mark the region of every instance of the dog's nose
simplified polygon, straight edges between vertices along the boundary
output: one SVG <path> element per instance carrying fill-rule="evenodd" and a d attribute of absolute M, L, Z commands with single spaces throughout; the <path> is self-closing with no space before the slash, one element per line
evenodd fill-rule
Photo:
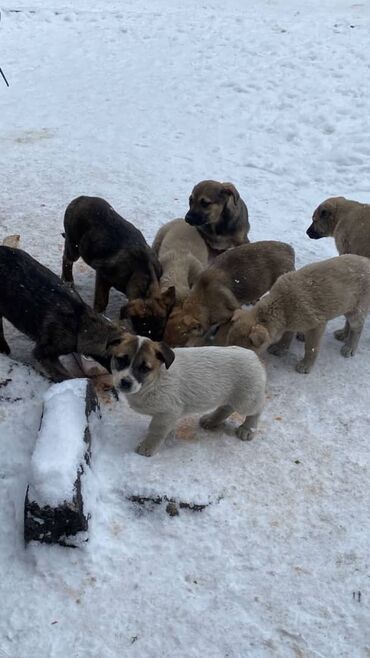
<path fill-rule="evenodd" d="M 198 219 L 190 210 L 185 216 L 185 221 L 191 225 L 195 225 L 198 223 Z"/>
<path fill-rule="evenodd" d="M 120 382 L 120 388 L 125 391 L 127 391 L 131 389 L 132 385 L 132 381 L 128 378 L 122 378 Z"/>
<path fill-rule="evenodd" d="M 307 230 L 306 233 L 311 239 L 320 239 L 321 236 L 317 234 L 317 233 L 311 225 Z"/>

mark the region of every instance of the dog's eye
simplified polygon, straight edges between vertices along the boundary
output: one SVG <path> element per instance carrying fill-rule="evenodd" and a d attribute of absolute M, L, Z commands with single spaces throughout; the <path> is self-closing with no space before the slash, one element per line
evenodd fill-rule
<path fill-rule="evenodd" d="M 211 202 L 209 201 L 204 200 L 206 199 L 202 199 L 200 203 L 201 203 L 202 207 L 209 207 L 211 204 Z"/>
<path fill-rule="evenodd" d="M 140 372 L 142 372 L 144 374 L 150 371 L 152 369 L 144 362 L 142 362 L 139 367 Z"/>
<path fill-rule="evenodd" d="M 123 370 L 127 368 L 128 367 L 130 363 L 130 359 L 128 355 L 124 355 L 123 357 L 115 357 L 115 361 L 117 368 L 117 370 Z"/>
<path fill-rule="evenodd" d="M 328 217 L 328 210 L 324 209 L 322 211 L 321 209 L 320 215 L 320 219 L 324 219 Z"/>

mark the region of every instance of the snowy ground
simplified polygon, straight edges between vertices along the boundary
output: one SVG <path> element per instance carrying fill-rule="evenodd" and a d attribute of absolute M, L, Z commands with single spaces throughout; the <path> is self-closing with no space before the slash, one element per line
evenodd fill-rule
<path fill-rule="evenodd" d="M 94 435 L 92 485 L 96 496 L 89 543 L 81 550 L 23 545 L 23 500 L 46 381 L 31 368 L 31 343 L 6 324 L 13 360 L 0 356 L 0 566 L 0 656 L 16 658 L 200 658 L 355 658 L 370 655 L 369 420 L 370 322 L 365 329 L 356 359 L 344 360 L 332 335 L 336 320 L 325 336 L 317 366 L 307 378 L 293 371 L 300 344 L 282 361 L 267 356 L 268 401 L 257 438 L 245 446 L 229 433 L 211 434 L 197 428 L 195 419 L 155 457 L 146 460 L 133 452 L 148 422 L 113 400 L 104 402 L 101 431 Z M 0 78 L 0 236 L 20 232 L 24 248 L 59 274 L 61 268 L 62 216 L 66 204 L 77 194 L 102 195 L 151 239 L 162 222 L 184 214 L 192 185 L 205 178 L 233 181 L 250 208 L 251 239 L 282 239 L 295 245 L 299 265 L 336 254 L 332 240 L 311 241 L 304 235 L 314 207 L 331 194 L 370 202 L 369 3 L 327 0 L 180 1 L 161 0 L 117 2 L 77 0 L 5 3 L 0 22 L 0 63 L 11 84 L 8 90 Z M 185 511 L 170 519 L 163 506 L 143 511 L 126 499 L 128 494 L 163 494 L 191 502 L 212 502 L 202 513 Z M 93 273 L 81 263 L 76 267 L 79 289 L 88 301 L 92 299 Z M 120 299 L 116 293 L 108 310 L 115 316 Z"/>

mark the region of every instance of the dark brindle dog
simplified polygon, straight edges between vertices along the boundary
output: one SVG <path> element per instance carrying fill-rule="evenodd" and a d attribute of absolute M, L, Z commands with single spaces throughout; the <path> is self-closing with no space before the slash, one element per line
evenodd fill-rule
<path fill-rule="evenodd" d="M 219 252 L 249 242 L 248 233 L 250 228 L 247 207 L 233 184 L 229 183 L 222 183 L 211 180 L 206 180 L 199 183 L 193 188 L 189 201 L 189 210 L 185 217 L 186 222 L 198 229 L 211 251 Z"/>
<path fill-rule="evenodd" d="M 83 302 L 79 295 L 63 283 L 59 277 L 23 251 L 0 245 L 0 352 L 10 354 L 10 349 L 4 337 L 2 318 L 4 317 L 20 331 L 36 342 L 34 356 L 46 369 L 53 379 L 58 381 L 70 376 L 59 360 L 59 356 L 75 352 L 92 356 L 106 366 L 111 355 L 111 348 L 120 343 L 123 333 L 119 328 L 107 319 L 99 315 Z"/>
<path fill-rule="evenodd" d="M 62 277 L 65 282 L 73 283 L 72 265 L 80 257 L 96 271 L 94 307 L 99 313 L 108 306 L 110 288 L 113 287 L 122 292 L 130 299 L 150 296 L 152 290 L 157 288 L 161 272 L 161 266 L 156 256 L 146 242 L 141 232 L 129 222 L 121 217 L 106 200 L 96 197 L 80 196 L 72 201 L 67 207 L 64 218 L 65 240 Z"/>

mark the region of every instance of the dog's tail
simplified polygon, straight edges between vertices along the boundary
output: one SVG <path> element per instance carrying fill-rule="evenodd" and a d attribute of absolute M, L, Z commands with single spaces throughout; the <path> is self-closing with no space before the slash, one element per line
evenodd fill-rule
<path fill-rule="evenodd" d="M 19 234 L 15 234 L 7 236 L 3 239 L 2 244 L 3 246 L 7 246 L 13 248 L 19 248 L 20 236 Z"/>

